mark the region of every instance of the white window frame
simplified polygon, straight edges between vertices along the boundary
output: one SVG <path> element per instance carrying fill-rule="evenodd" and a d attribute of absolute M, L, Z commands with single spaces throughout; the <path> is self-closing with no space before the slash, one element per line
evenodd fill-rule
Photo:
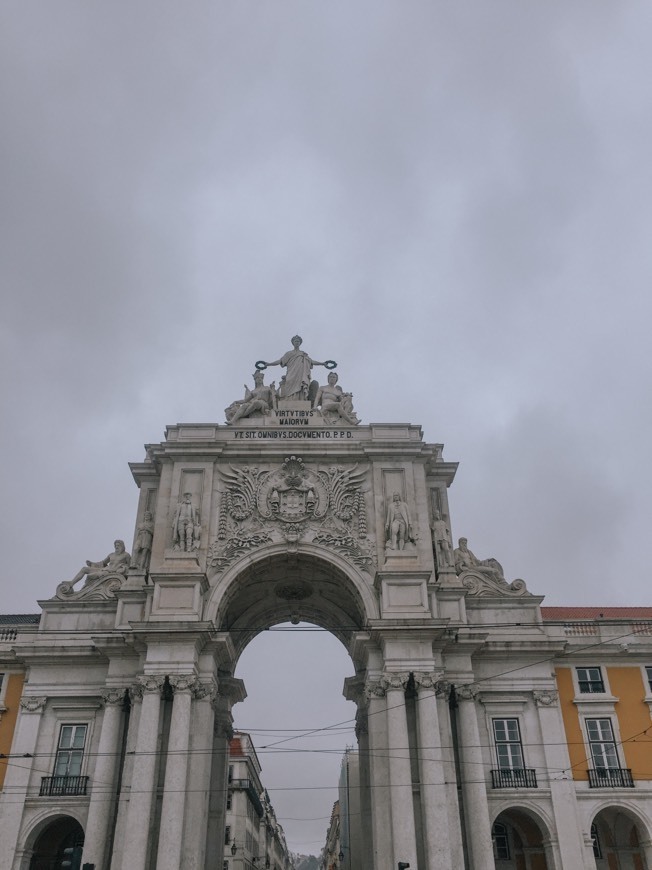
<path fill-rule="evenodd" d="M 603 695 L 608 694 L 606 678 L 606 671 L 601 665 L 585 665 L 581 666 L 575 666 L 575 674 L 577 689 L 577 694 L 581 696 L 592 695 Z M 601 685 L 601 689 L 597 690 L 590 688 L 586 690 L 582 690 L 581 685 L 583 683 L 587 684 L 598 683 Z M 597 671 L 599 675 L 598 679 L 592 679 L 590 676 L 580 677 L 580 671 L 586 672 L 587 675 L 589 671 Z"/>
<path fill-rule="evenodd" d="M 600 770 L 605 769 L 610 770 L 623 769 L 618 749 L 619 741 L 613 717 L 609 716 L 592 716 L 584 718 L 584 725 L 588 749 L 588 756 L 593 770 Z M 610 744 L 609 743 L 613 744 L 613 752 L 617 764 L 613 765 L 596 764 L 596 758 L 593 751 L 593 746 Z M 589 729 L 589 722 L 608 722 L 611 733 L 611 740 L 591 740 Z"/>
<path fill-rule="evenodd" d="M 492 734 L 496 753 L 497 769 L 502 771 L 525 770 L 525 765 L 523 743 L 519 718 L 512 716 L 492 717 Z M 517 739 L 512 740 L 506 739 L 499 739 L 497 731 L 497 723 L 515 723 Z M 520 757 L 520 765 L 513 764 L 512 747 L 518 747 L 518 753 Z M 501 759 L 501 754 L 498 747 L 507 747 L 507 755 Z M 509 734 L 509 725 L 504 728 L 506 736 Z M 501 763 L 507 760 L 507 764 Z"/>
<path fill-rule="evenodd" d="M 52 776 L 56 777 L 80 777 L 84 775 L 86 757 L 88 753 L 89 722 L 63 722 L 59 724 L 59 729 Z M 64 729 L 72 729 L 72 741 L 70 746 L 61 746 L 64 735 Z M 70 763 L 72 758 L 75 754 L 79 754 L 79 768 L 77 772 L 73 773 L 69 772 Z M 68 759 L 65 773 L 58 772 L 60 758 L 64 753 L 68 753 Z M 83 728 L 83 740 L 81 746 L 75 744 L 77 729 Z"/>

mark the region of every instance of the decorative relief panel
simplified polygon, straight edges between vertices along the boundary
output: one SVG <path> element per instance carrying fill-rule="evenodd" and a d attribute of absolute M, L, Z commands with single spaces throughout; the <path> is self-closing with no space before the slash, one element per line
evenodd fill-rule
<path fill-rule="evenodd" d="M 219 573 L 239 557 L 268 543 L 285 542 L 291 551 L 300 541 L 317 543 L 333 550 L 362 568 L 370 570 L 375 563 L 374 548 L 367 534 L 367 505 L 362 487 L 367 470 L 358 470 L 357 466 L 332 466 L 326 470 L 306 466 L 300 457 L 290 456 L 285 459 L 281 467 L 266 470 L 255 466 L 232 467 L 220 471 L 226 488 L 221 496 L 217 538 L 209 547 L 209 565 Z"/>

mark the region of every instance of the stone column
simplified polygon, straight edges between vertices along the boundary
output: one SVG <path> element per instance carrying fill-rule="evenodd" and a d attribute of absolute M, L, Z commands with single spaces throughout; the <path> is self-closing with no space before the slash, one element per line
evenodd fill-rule
<path fill-rule="evenodd" d="M 20 701 L 20 713 L 16 726 L 11 752 L 11 763 L 7 767 L 2 796 L 0 796 L 0 812 L 2 819 L 0 830 L 0 869 L 11 870 L 16 856 L 16 866 L 22 852 L 18 847 L 18 839 L 24 807 L 24 802 L 28 795 L 28 789 L 32 772 L 42 714 L 48 701 L 46 697 L 24 696 Z"/>
<path fill-rule="evenodd" d="M 178 870 L 181 864 L 182 841 L 187 789 L 188 756 L 190 733 L 192 695 L 196 680 L 196 675 L 169 675 L 169 682 L 174 694 L 168 743 L 157 860 L 157 870 Z"/>
<path fill-rule="evenodd" d="M 114 816 L 114 808 L 116 777 L 120 748 L 121 726 L 123 720 L 124 688 L 108 688 L 103 690 L 102 695 L 104 710 L 97 755 L 91 783 L 91 792 L 83 851 L 83 862 L 93 864 L 101 870 L 105 867 L 107 841 L 110 824 Z"/>
<path fill-rule="evenodd" d="M 205 860 L 206 840 L 206 822 L 208 815 L 213 746 L 214 716 L 214 708 L 213 703 L 217 693 L 216 684 L 213 681 L 199 684 L 195 687 L 192 708 L 192 721 L 188 777 L 189 789 L 186 800 L 185 821 L 183 837 L 183 870 L 202 870 L 207 865 Z"/>
<path fill-rule="evenodd" d="M 543 746 L 546 769 L 550 772 L 549 781 L 553 813 L 556 827 L 556 835 L 562 867 L 595 868 L 595 860 L 589 831 L 584 832 L 588 846 L 584 845 L 580 818 L 574 784 L 570 770 L 570 763 L 563 723 L 558 705 L 558 695 L 556 691 L 536 691 L 532 694 L 539 713 L 540 733 L 544 735 Z"/>
<path fill-rule="evenodd" d="M 458 703 L 459 736 L 462 784 L 462 792 L 465 805 L 465 814 L 466 834 L 471 867 L 475 870 L 495 870 L 488 806 L 487 791 L 484 772 L 485 764 L 482 752 L 475 703 L 475 692 L 470 686 L 461 686 L 455 690 Z"/>
<path fill-rule="evenodd" d="M 387 730 L 388 738 L 387 750 L 389 758 L 391 812 L 394 867 L 400 862 L 407 862 L 413 867 L 417 867 L 416 841 L 409 742 L 405 698 L 405 690 L 410 674 L 388 672 L 383 674 L 381 681 L 386 693 Z"/>
<path fill-rule="evenodd" d="M 367 715 L 372 833 L 372 852 L 370 863 L 374 870 L 395 870 L 392 859 L 391 813 L 390 802 L 387 725 L 385 692 L 379 680 L 368 680 L 365 685 L 365 694 L 368 700 Z"/>
<path fill-rule="evenodd" d="M 436 694 L 437 673 L 429 673 L 415 672 L 413 676 L 417 693 L 418 746 L 419 769 L 424 822 L 426 865 L 427 870 L 455 870 L 452 863 L 451 840 L 448 821 L 448 811 L 444 768 L 440 735 Z"/>
<path fill-rule="evenodd" d="M 122 870 L 145 870 L 151 833 L 151 826 L 158 759 L 158 741 L 161 710 L 161 691 L 164 681 L 164 676 L 138 676 L 138 692 L 134 692 L 136 700 L 140 694 L 141 707 L 131 779 L 129 803 L 123 850 Z"/>
<path fill-rule="evenodd" d="M 358 702 L 358 710 L 356 716 L 356 736 L 358 741 L 359 761 L 360 813 L 360 834 L 362 847 L 361 864 L 360 870 L 374 870 L 371 862 L 373 853 L 370 782 L 369 735 L 368 731 L 366 699 L 362 698 Z"/>

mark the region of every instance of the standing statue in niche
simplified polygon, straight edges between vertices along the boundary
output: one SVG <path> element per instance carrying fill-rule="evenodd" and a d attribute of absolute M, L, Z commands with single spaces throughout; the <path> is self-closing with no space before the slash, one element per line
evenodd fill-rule
<path fill-rule="evenodd" d="M 432 527 L 433 545 L 437 563 L 437 567 L 441 570 L 454 567 L 454 558 L 452 546 L 450 540 L 450 531 L 445 520 L 443 520 L 439 511 L 435 511 Z"/>
<path fill-rule="evenodd" d="M 97 580 L 112 574 L 117 574 L 126 575 L 130 566 L 131 558 L 130 554 L 126 551 L 124 542 L 118 539 L 114 541 L 114 552 L 110 553 L 106 558 L 98 562 L 86 561 L 86 565 L 80 569 L 70 583 L 73 586 L 86 575 L 85 586 L 90 582 Z"/>
<path fill-rule="evenodd" d="M 466 571 L 474 571 L 492 578 L 504 581 L 504 576 L 503 569 L 499 562 L 493 558 L 483 560 L 479 560 L 467 546 L 467 538 L 463 537 L 459 539 L 459 545 L 454 552 L 455 570 L 458 575 Z"/>
<path fill-rule="evenodd" d="M 336 367 L 336 362 L 332 360 L 321 362 L 315 361 L 305 352 L 300 349 L 302 342 L 301 336 L 295 335 L 291 340 L 293 348 L 276 361 L 268 362 L 260 360 L 256 362 L 256 368 L 261 371 L 268 367 L 280 365 L 286 369 L 286 373 L 280 383 L 278 394 L 279 399 L 307 401 L 309 397 L 309 392 L 311 385 L 311 368 L 317 365 L 332 369 Z"/>
<path fill-rule="evenodd" d="M 402 499 L 398 492 L 394 492 L 392 499 L 387 508 L 385 530 L 386 528 L 387 545 L 389 549 L 398 550 L 403 550 L 406 543 L 413 540 L 412 526 L 408 506 Z"/>
<path fill-rule="evenodd" d="M 131 566 L 137 570 L 146 571 L 149 569 L 151 554 L 154 529 L 153 518 L 151 511 L 145 511 L 142 523 L 138 526 Z"/>
<path fill-rule="evenodd" d="M 199 510 L 192 505 L 192 493 L 186 492 L 183 496 L 183 501 L 178 503 L 173 524 L 173 549 L 186 551 L 188 552 L 199 549 L 201 530 Z"/>
<path fill-rule="evenodd" d="M 257 414 L 268 415 L 275 405 L 276 394 L 274 381 L 268 386 L 264 384 L 264 376 L 262 371 L 256 371 L 253 376 L 254 382 L 254 389 L 250 390 L 245 383 L 245 400 L 233 402 L 225 411 L 227 423 L 233 425 L 237 420 Z"/>
<path fill-rule="evenodd" d="M 328 383 L 324 386 L 320 386 L 313 403 L 313 408 L 320 408 L 325 421 L 336 423 L 343 421 L 351 425 L 359 425 L 360 421 L 354 411 L 352 403 L 352 394 L 344 392 L 338 384 L 338 373 L 330 372 L 327 379 Z"/>

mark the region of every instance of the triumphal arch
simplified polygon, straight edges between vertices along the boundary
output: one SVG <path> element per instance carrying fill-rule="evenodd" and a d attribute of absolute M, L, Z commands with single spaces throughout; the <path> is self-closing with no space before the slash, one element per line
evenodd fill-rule
<path fill-rule="evenodd" d="M 430 870 L 494 867 L 490 817 L 477 700 L 478 663 L 473 658 L 494 632 L 483 680 L 518 656 L 534 663 L 517 703 L 536 709 L 531 690 L 535 685 L 544 717 L 555 688 L 546 656 L 552 648 L 541 627 L 537 599 L 520 580 L 508 582 L 496 560 L 476 557 L 464 539 L 453 545 L 448 494 L 457 466 L 444 458 L 442 444 L 426 442 L 418 425 L 361 422 L 332 360 L 312 360 L 295 335 L 291 349 L 274 361 L 259 361 L 245 394 L 226 408 L 225 422 L 168 426 L 163 442 L 148 444 L 144 460 L 130 465 L 140 493 L 131 556 L 119 540 L 107 558 L 89 562 L 42 604 L 41 632 L 21 650 L 30 667 L 29 698 L 23 709 L 14 751 L 35 754 L 45 733 L 52 744 L 60 719 L 89 723 L 88 794 L 63 796 L 63 809 L 84 831 L 83 862 L 114 870 L 169 870 L 222 867 L 227 748 L 234 705 L 246 695 L 237 673 L 238 658 L 251 639 L 276 623 L 308 621 L 331 631 L 348 649 L 355 673 L 345 683 L 344 695 L 357 703 L 357 735 L 360 753 L 362 870 L 392 870 L 401 862 Z M 5 805 L 2 868 L 29 868 L 36 840 L 51 820 L 43 803 L 14 803 Z M 40 773 L 30 761 L 7 774 L 14 790 Z M 496 710 L 505 699 L 505 683 L 492 687 Z M 562 799 L 550 802 L 549 828 L 555 828 L 555 806 L 567 807 Z M 585 844 L 568 852 L 584 867 Z M 552 744 L 564 742 L 558 725 Z"/>

